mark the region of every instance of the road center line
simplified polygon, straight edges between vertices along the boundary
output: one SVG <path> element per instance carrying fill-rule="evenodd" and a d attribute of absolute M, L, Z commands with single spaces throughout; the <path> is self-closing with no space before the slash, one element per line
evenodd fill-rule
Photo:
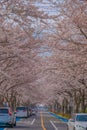
<path fill-rule="evenodd" d="M 31 122 L 31 125 L 33 125 L 36 119 L 32 119 L 34 120 Z"/>
<path fill-rule="evenodd" d="M 59 130 L 58 129 L 50 119 L 50 122 L 54 128 L 55 130 Z"/>
<path fill-rule="evenodd" d="M 41 114 L 41 125 L 43 129 L 43 130 L 47 130 L 46 129 L 44 125 L 43 117 L 42 116 L 42 112 Z"/>

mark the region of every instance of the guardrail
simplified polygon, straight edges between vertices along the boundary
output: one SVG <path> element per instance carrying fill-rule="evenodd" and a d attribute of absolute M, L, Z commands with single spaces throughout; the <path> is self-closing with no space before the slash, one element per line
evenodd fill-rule
<path fill-rule="evenodd" d="M 68 119 L 63 117 L 51 112 L 49 112 L 49 114 L 60 120 L 64 122 L 68 122 Z"/>

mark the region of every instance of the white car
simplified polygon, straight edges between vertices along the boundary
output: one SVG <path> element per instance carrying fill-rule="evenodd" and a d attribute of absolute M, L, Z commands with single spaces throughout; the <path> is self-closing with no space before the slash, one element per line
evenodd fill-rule
<path fill-rule="evenodd" d="M 72 119 L 69 119 L 68 124 L 68 130 L 87 130 L 87 114 L 85 113 L 76 113 L 78 114 L 74 114 Z"/>
<path fill-rule="evenodd" d="M 0 125 L 3 126 L 7 125 L 8 126 L 12 126 L 10 127 L 16 126 L 16 119 L 15 114 L 12 110 L 11 108 L 7 107 L 0 107 Z"/>
<path fill-rule="evenodd" d="M 16 109 L 16 117 L 26 117 L 27 118 L 29 116 L 28 107 L 22 106 L 18 107 Z"/>

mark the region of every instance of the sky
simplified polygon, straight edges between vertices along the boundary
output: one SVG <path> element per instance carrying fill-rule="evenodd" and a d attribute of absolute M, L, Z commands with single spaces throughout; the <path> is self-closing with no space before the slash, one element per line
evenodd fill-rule
<path fill-rule="evenodd" d="M 51 49 L 47 49 L 49 48 L 46 46 L 42 46 L 40 49 L 40 53 L 39 51 L 38 56 L 45 58 L 47 57 L 51 57 L 53 53 Z"/>
<path fill-rule="evenodd" d="M 57 10 L 55 9 L 57 8 L 54 8 L 53 4 L 50 4 L 52 3 L 47 0 L 43 0 L 43 4 L 42 2 L 36 2 L 36 6 L 40 8 L 40 10 L 45 12 L 46 13 L 50 15 L 56 15 Z M 57 0 L 53 0 L 55 1 Z"/>

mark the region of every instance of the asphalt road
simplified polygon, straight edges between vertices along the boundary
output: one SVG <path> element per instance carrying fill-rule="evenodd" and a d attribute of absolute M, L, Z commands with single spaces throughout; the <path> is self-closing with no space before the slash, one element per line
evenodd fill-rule
<path fill-rule="evenodd" d="M 13 128 L 5 128 L 5 130 L 67 130 L 67 123 L 64 123 L 60 121 L 54 117 L 50 115 L 46 112 L 40 112 L 39 114 L 38 112 L 36 116 L 32 116 L 29 118 L 25 119 L 21 119 L 21 120 L 17 122 L 17 126 Z"/>

